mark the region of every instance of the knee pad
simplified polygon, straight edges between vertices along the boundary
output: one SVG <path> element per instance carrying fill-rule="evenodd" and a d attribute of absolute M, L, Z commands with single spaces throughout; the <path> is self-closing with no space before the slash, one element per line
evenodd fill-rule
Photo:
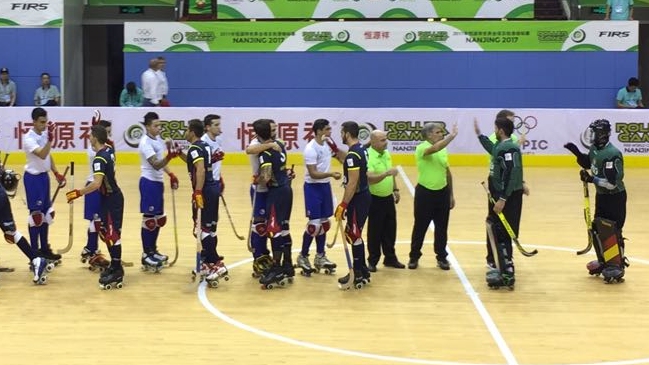
<path fill-rule="evenodd" d="M 328 219 L 324 219 L 320 221 L 321 227 L 319 235 L 320 235 L 324 234 L 330 230 L 331 226 L 330 220 Z"/>
<path fill-rule="evenodd" d="M 253 223 L 252 228 L 252 229 L 255 233 L 261 237 L 262 237 L 266 236 L 267 232 L 267 228 L 266 223 L 264 220 L 263 222 L 259 222 Z"/>
<path fill-rule="evenodd" d="M 44 218 L 45 218 L 45 222 L 48 224 L 52 224 L 55 216 L 55 212 L 52 206 L 47 211 Z"/>
<path fill-rule="evenodd" d="M 361 232 L 360 232 L 355 224 L 352 228 L 348 225 L 346 225 L 345 228 L 344 233 L 345 231 L 345 237 L 350 244 L 354 244 L 355 243 L 362 238 Z"/>
<path fill-rule="evenodd" d="M 142 228 L 146 229 L 150 231 L 154 231 L 157 227 L 156 217 L 152 216 L 148 216 L 144 215 L 142 219 Z"/>
<path fill-rule="evenodd" d="M 15 227 L 14 226 L 14 230 L 8 230 L 4 233 L 4 237 L 7 242 L 11 244 L 14 244 L 20 241 L 23 237 L 21 233 L 17 231 L 15 231 Z"/>
<path fill-rule="evenodd" d="M 306 231 L 307 234 L 313 237 L 314 237 L 320 234 L 321 229 L 321 225 L 319 220 L 309 220 L 307 224 Z"/>
<path fill-rule="evenodd" d="M 39 227 L 44 223 L 45 219 L 45 217 L 43 213 L 39 211 L 33 211 L 28 218 L 28 221 L 29 227 Z"/>
<path fill-rule="evenodd" d="M 166 225 L 167 221 L 167 216 L 163 214 L 164 215 L 157 215 L 155 216 L 155 220 L 157 227 L 163 227 Z"/>

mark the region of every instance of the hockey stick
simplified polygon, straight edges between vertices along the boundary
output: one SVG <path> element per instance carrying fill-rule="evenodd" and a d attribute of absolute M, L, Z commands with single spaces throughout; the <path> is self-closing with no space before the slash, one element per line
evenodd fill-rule
<path fill-rule="evenodd" d="M 338 219 L 338 230 L 343 238 L 344 251 L 346 257 L 347 265 L 349 269 L 349 279 L 346 284 L 339 284 L 339 288 L 345 290 L 350 289 L 354 282 L 355 277 L 354 276 L 353 261 L 349 250 L 347 241 L 344 236 L 342 221 Z"/>
<path fill-rule="evenodd" d="M 6 267 L 0 267 L 0 272 L 14 272 L 15 270 L 14 268 Z"/>
<path fill-rule="evenodd" d="M 54 193 L 51 199 L 51 204 L 49 205 L 53 205 L 59 192 L 62 188 L 61 186 L 57 184 L 57 188 L 56 188 Z M 63 176 L 65 178 L 67 178 L 67 175 L 70 169 L 70 166 L 66 166 Z"/>
<path fill-rule="evenodd" d="M 248 232 L 247 241 L 247 248 L 250 253 L 253 253 L 253 249 L 251 241 L 252 233 L 254 222 L 255 211 L 255 207 L 257 195 L 257 191 L 256 184 L 253 189 L 252 208 L 252 210 Z"/>
<path fill-rule="evenodd" d="M 341 221 L 339 219 L 336 224 L 336 229 L 333 240 L 331 243 L 328 243 L 326 244 L 327 248 L 332 248 L 335 246 L 339 232 L 340 232 Z"/>
<path fill-rule="evenodd" d="M 220 195 L 221 200 L 225 209 L 227 215 L 232 228 L 235 235 L 239 240 L 245 240 L 245 237 L 242 236 L 237 233 L 234 223 L 231 216 L 225 200 L 223 196 L 224 195 Z"/>
<path fill-rule="evenodd" d="M 176 204 L 175 193 L 175 189 L 171 189 L 172 197 L 172 211 L 173 215 L 174 231 L 174 236 L 175 254 L 173 260 L 169 263 L 169 267 L 172 267 L 176 262 L 178 258 L 179 254 L 178 238 L 177 221 Z"/>
<path fill-rule="evenodd" d="M 200 284 L 202 278 L 200 273 L 202 244 L 201 233 L 202 233 L 201 226 L 201 218 L 202 212 L 201 208 L 197 208 L 196 217 L 196 222 L 194 227 L 196 238 L 196 259 L 194 273 L 192 276 L 192 283 L 196 282 L 196 284 Z"/>
<path fill-rule="evenodd" d="M 59 255 L 69 252 L 72 247 L 73 243 L 73 236 L 74 206 L 74 202 L 69 203 L 69 228 L 68 243 L 66 247 L 57 251 Z M 71 189 L 74 190 L 74 161 L 72 161 L 69 166 L 71 182 L 70 183 Z M 54 197 L 55 198 L 57 193 L 60 188 L 57 188 Z M 68 170 L 66 167 L 66 174 Z"/>
<path fill-rule="evenodd" d="M 538 250 L 534 249 L 533 251 L 526 251 L 520 243 L 517 237 L 506 218 L 502 212 L 497 214 L 501 222 L 519 251 L 523 256 L 530 257 L 538 254 Z M 492 204 L 496 204 L 488 189 L 484 181 L 481 184 L 487 193 L 489 198 L 489 200 Z"/>
<path fill-rule="evenodd" d="M 576 252 L 577 255 L 581 255 L 585 254 L 591 250 L 593 245 L 593 235 L 591 234 L 592 226 L 592 222 L 590 212 L 590 206 L 589 191 L 588 187 L 587 182 L 583 182 L 584 202 L 584 217 L 587 229 L 588 237 L 588 243 L 586 247 L 582 250 Z"/>

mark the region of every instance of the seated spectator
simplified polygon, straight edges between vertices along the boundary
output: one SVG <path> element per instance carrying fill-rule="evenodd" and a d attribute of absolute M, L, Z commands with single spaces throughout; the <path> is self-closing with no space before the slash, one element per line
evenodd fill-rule
<path fill-rule="evenodd" d="M 604 20 L 633 20 L 633 10 L 634 0 L 606 0 L 606 12 Z"/>
<path fill-rule="evenodd" d="M 0 107 L 5 106 L 14 106 L 16 101 L 16 86 L 14 82 L 9 79 L 9 73 L 8 69 L 3 67 L 0 71 Z"/>
<path fill-rule="evenodd" d="M 51 85 L 50 77 L 49 73 L 45 72 L 41 74 L 41 87 L 36 89 L 34 97 L 34 101 L 36 106 L 60 106 L 60 94 L 58 89 L 55 85 Z"/>
<path fill-rule="evenodd" d="M 631 109 L 638 108 L 644 108 L 642 100 L 642 94 L 639 88 L 639 79 L 633 77 L 628 80 L 628 85 L 618 91 L 616 101 L 617 108 L 627 108 Z"/>
<path fill-rule="evenodd" d="M 120 97 L 120 106 L 125 107 L 141 107 L 143 104 L 143 91 L 138 87 L 136 87 L 135 83 L 131 81 L 126 84 L 125 89 L 122 90 Z"/>

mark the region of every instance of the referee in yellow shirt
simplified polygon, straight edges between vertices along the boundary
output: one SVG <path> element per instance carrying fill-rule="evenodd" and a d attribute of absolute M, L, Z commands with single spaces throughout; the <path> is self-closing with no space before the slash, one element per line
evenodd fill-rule
<path fill-rule="evenodd" d="M 446 246 L 448 237 L 447 233 L 450 211 L 455 206 L 452 184 L 452 177 L 448 162 L 448 154 L 446 147 L 456 136 L 458 132 L 457 123 L 453 126 L 451 133 L 445 136 L 445 128 L 443 123 L 434 122 L 425 124 L 421 133 L 425 140 L 416 147 L 415 156 L 418 173 L 418 183 L 415 189 L 414 206 L 414 224 L 412 232 L 410 258 L 407 268 L 412 269 L 417 268 L 425 235 L 431 220 L 434 222 L 434 248 L 438 267 L 443 270 L 450 270 L 450 265 L 447 260 Z"/>
<path fill-rule="evenodd" d="M 392 165 L 390 153 L 387 149 L 387 133 L 380 130 L 374 130 L 370 137 L 370 146 L 367 150 L 369 158 L 368 163 L 368 175 L 369 189 L 372 197 L 368 219 L 367 243 L 368 251 L 368 271 L 376 272 L 382 250 L 384 256 L 383 265 L 404 270 L 405 265 L 398 261 L 395 251 L 396 231 L 396 209 L 395 205 L 400 199 L 399 190 L 396 185 L 395 177 L 398 172 Z"/>

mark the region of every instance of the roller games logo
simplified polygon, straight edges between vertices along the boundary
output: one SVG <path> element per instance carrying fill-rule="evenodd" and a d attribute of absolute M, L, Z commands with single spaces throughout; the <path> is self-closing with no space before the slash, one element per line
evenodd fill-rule
<path fill-rule="evenodd" d="M 396 120 L 391 120 L 387 121 L 384 121 L 384 129 L 392 146 L 392 151 L 397 152 L 411 152 L 415 151 L 417 146 L 424 138 L 421 132 L 422 129 L 425 124 L 434 122 L 442 125 L 444 129 L 444 135 L 448 134 L 447 124 L 445 121 L 437 120 L 430 120 L 418 121 L 404 120 L 400 121 Z"/>

